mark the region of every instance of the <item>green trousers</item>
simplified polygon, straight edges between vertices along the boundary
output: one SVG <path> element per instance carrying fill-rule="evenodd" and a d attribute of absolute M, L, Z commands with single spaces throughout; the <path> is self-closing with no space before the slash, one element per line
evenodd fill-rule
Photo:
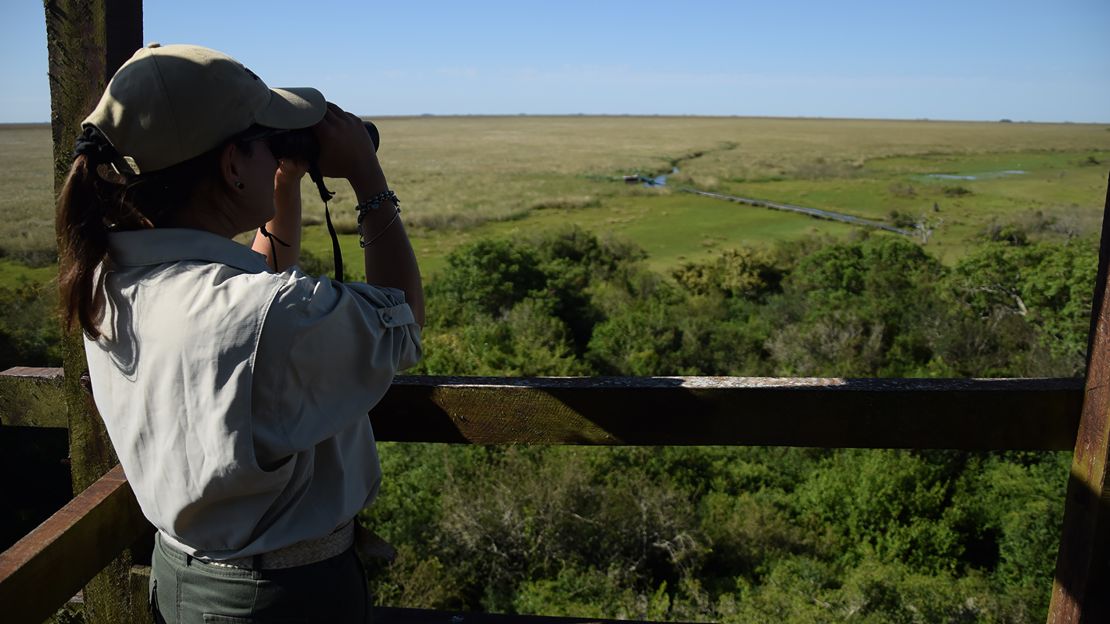
<path fill-rule="evenodd" d="M 309 565 L 279 570 L 253 570 L 213 565 L 180 552 L 156 537 L 150 585 L 150 601 L 155 621 L 161 624 L 193 624 L 216 623 L 246 624 L 371 623 L 371 604 L 365 573 L 353 548 L 335 557 Z"/>

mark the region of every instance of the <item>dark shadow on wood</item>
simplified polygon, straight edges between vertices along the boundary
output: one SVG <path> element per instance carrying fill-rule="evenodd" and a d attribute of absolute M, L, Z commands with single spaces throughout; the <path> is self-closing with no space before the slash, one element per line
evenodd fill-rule
<path fill-rule="evenodd" d="M 1110 528 L 1106 523 L 1110 518 L 1110 500 L 1089 486 L 1082 475 L 1076 473 L 1074 469 L 1069 476 L 1066 500 L 1067 514 L 1073 517 L 1072 531 L 1079 529 L 1093 538 L 1085 543 L 1076 539 L 1073 547 L 1067 547 L 1067 542 L 1062 539 L 1055 572 L 1052 603 L 1048 621 L 1054 623 L 1110 623 L 1110 561 L 1098 554 L 1107 552 Z M 1075 526 L 1077 514 L 1089 520 L 1083 527 Z M 1070 527 L 1065 523 L 1065 536 Z"/>
<path fill-rule="evenodd" d="M 0 552 L 8 548 L 67 503 L 73 497 L 69 463 L 69 442 L 67 429 L 52 427 L 25 427 L 0 425 L 0 473 L 9 476 L 4 485 L 4 510 L 0 517 Z"/>

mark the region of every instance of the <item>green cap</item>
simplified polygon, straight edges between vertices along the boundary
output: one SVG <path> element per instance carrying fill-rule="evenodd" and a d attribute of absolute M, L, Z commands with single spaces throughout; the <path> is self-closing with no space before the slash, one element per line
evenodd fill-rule
<path fill-rule="evenodd" d="M 95 109 L 82 123 L 82 127 L 93 126 L 102 133 L 138 174 L 158 170 L 189 160 L 215 148 L 255 124 L 276 129 L 295 129 L 313 126 L 325 116 L 326 101 L 320 92 L 312 88 L 271 89 L 256 75 L 235 59 L 212 49 L 190 45 L 163 45 L 152 43 L 136 52 L 114 75 Z"/>

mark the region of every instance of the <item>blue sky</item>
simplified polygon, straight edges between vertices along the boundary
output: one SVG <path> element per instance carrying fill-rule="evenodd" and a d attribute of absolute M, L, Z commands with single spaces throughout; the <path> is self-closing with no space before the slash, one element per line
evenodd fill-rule
<path fill-rule="evenodd" d="M 394 2 L 146 0 L 144 7 L 144 41 L 202 44 L 222 50 L 244 62 L 272 86 L 315 86 L 344 108 L 363 115 L 438 114 L 674 114 L 1066 121 L 1110 121 L 1110 0 L 817 1 L 781 0 L 718 2 L 514 1 Z M 5 0 L 0 10 L 0 84 L 0 122 L 47 121 L 50 115 L 43 5 L 36 0 Z"/>

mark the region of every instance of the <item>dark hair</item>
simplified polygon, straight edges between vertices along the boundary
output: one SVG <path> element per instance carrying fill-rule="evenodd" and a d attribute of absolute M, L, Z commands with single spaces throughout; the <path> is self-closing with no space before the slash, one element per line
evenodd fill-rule
<path fill-rule="evenodd" d="M 58 198 L 57 211 L 59 241 L 63 271 L 59 277 L 64 319 L 67 328 L 72 328 L 75 320 L 94 339 L 100 336 L 98 325 L 103 316 L 104 302 L 102 288 L 103 270 L 96 281 L 97 269 L 107 258 L 109 232 L 136 230 L 168 226 L 180 210 L 187 205 L 202 182 L 218 179 L 222 146 L 189 160 L 157 171 L 124 178 L 106 164 L 96 164 L 85 154 L 76 156 Z M 233 140 L 237 148 L 251 153 L 249 142 Z"/>

